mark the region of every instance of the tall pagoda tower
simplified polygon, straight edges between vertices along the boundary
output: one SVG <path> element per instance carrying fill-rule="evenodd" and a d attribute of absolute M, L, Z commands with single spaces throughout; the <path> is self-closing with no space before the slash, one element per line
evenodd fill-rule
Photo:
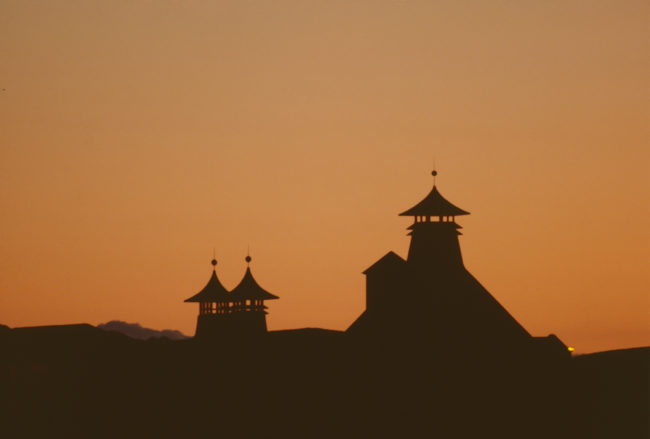
<path fill-rule="evenodd" d="M 267 332 L 266 320 L 267 308 L 264 304 L 265 300 L 279 299 L 278 297 L 261 288 L 252 275 L 250 265 L 252 258 L 246 255 L 247 268 L 244 276 L 240 283 L 230 293 L 225 289 L 219 280 L 216 273 L 217 259 L 212 259 L 213 272 L 206 286 L 196 294 L 184 301 L 199 303 L 199 312 L 195 337 L 200 338 L 233 338 L 263 334 Z"/>
<path fill-rule="evenodd" d="M 434 185 L 432 189 L 424 199 L 409 209 L 399 214 L 401 216 L 408 216 L 413 217 L 413 224 L 409 227 L 411 239 L 408 257 L 408 261 L 414 264 L 428 265 L 432 269 L 436 270 L 445 269 L 457 269 L 463 266 L 461 253 L 458 238 L 460 226 L 455 221 L 456 216 L 468 215 L 469 213 L 451 203 L 442 196 L 435 185 L 435 177 L 438 171 L 433 171 Z"/>
<path fill-rule="evenodd" d="M 456 217 L 470 214 L 443 198 L 435 183 L 437 172 L 433 170 L 434 184 L 427 196 L 414 206 L 398 215 L 413 217 L 413 222 L 408 228 L 411 241 L 406 261 L 392 251 L 388 253 L 365 271 L 366 279 L 366 310 L 348 329 L 348 334 L 372 337 L 394 336 L 420 339 L 424 338 L 438 346 L 499 345 L 506 349 L 524 345 L 533 338 L 478 281 L 465 269 L 458 239 L 461 227 L 456 221 Z"/>

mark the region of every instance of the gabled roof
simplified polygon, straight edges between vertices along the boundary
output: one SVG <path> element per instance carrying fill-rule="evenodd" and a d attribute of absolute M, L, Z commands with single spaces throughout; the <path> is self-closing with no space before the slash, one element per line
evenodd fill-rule
<path fill-rule="evenodd" d="M 216 270 L 213 270 L 212 274 L 206 286 L 198 293 L 183 302 L 226 302 L 230 300 L 228 291 L 223 287 L 216 274 Z"/>
<path fill-rule="evenodd" d="M 244 277 L 237 286 L 233 289 L 229 295 L 229 301 L 236 301 L 252 299 L 257 300 L 267 300 L 278 299 L 278 296 L 272 294 L 260 287 L 252 275 L 250 267 L 247 267 Z"/>
<path fill-rule="evenodd" d="M 456 216 L 469 214 L 469 212 L 459 208 L 451 203 L 442 196 L 435 185 L 429 194 L 420 202 L 411 208 L 399 214 L 401 216 Z"/>
<path fill-rule="evenodd" d="M 392 251 L 390 251 L 372 265 L 365 270 L 362 274 L 367 274 L 372 271 L 379 269 L 383 269 L 394 266 L 401 267 L 406 261 L 398 255 Z"/>

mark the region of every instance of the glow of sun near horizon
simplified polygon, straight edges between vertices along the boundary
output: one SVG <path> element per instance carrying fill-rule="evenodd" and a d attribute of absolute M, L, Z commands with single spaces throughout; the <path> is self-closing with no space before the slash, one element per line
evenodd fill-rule
<path fill-rule="evenodd" d="M 542 336 L 554 333 L 579 353 L 649 344 L 648 311 L 650 238 L 648 5 L 646 1 L 336 1 L 62 1 L 0 1 L 0 323 L 18 326 L 123 320 L 158 329 L 173 328 L 193 335 L 198 309 L 182 301 L 200 290 L 209 278 L 214 247 L 219 277 L 231 289 L 244 276 L 246 251 L 250 244 L 253 274 L 263 287 L 281 298 L 269 304 L 268 328 L 322 327 L 343 330 L 363 311 L 365 287 L 362 271 L 390 250 L 406 256 L 409 220 L 396 216 L 429 192 L 434 157 L 438 168 L 437 184 L 444 197 L 472 214 L 457 220 L 463 227 L 460 241 L 466 267 L 531 334 Z"/>

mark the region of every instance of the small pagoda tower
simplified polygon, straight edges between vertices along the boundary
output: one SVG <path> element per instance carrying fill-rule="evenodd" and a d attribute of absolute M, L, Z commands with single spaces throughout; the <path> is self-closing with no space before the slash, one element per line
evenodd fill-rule
<path fill-rule="evenodd" d="M 264 300 L 271 300 L 278 299 L 278 296 L 272 294 L 260 287 L 252 275 L 250 267 L 251 256 L 247 255 L 245 259 L 247 266 L 244 276 L 238 285 L 229 293 L 229 299 L 232 304 L 232 312 L 239 332 L 249 334 L 263 333 L 267 331 L 266 320 L 267 308 L 264 304 Z"/>
<path fill-rule="evenodd" d="M 221 326 L 224 326 L 223 319 L 229 309 L 229 293 L 221 283 L 217 276 L 216 271 L 217 259 L 212 259 L 211 263 L 213 267 L 212 275 L 204 288 L 196 294 L 183 302 L 192 303 L 199 303 L 199 313 L 195 335 L 197 337 L 203 337 L 213 332 Z"/>
<path fill-rule="evenodd" d="M 267 332 L 266 320 L 267 308 L 264 304 L 265 300 L 279 299 L 278 297 L 261 288 L 252 276 L 250 265 L 252 259 L 249 254 L 245 259 L 248 265 L 244 277 L 237 287 L 230 292 L 225 289 L 219 280 L 216 273 L 217 259 L 212 259 L 213 272 L 206 286 L 197 294 L 185 300 L 185 302 L 199 302 L 199 313 L 195 337 L 200 338 L 219 338 L 223 339 L 262 334 Z"/>

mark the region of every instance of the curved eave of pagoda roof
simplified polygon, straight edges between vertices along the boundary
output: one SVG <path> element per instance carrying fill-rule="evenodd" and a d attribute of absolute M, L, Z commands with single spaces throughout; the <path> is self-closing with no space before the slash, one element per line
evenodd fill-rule
<path fill-rule="evenodd" d="M 229 293 L 221 283 L 218 278 L 214 269 L 210 278 L 210 279 L 204 288 L 198 293 L 183 302 L 219 302 L 228 301 Z"/>
<path fill-rule="evenodd" d="M 399 216 L 457 216 L 470 214 L 470 213 L 454 205 L 442 196 L 435 185 L 434 186 L 430 193 L 420 202 L 411 208 L 399 214 Z"/>
<path fill-rule="evenodd" d="M 439 221 L 433 221 L 429 222 L 426 221 L 414 223 L 407 228 L 407 230 L 413 230 L 417 228 L 436 227 L 441 228 L 448 227 L 446 228 L 462 229 L 463 227 L 456 223 L 452 221 L 445 222 Z"/>
<path fill-rule="evenodd" d="M 278 299 L 279 297 L 261 288 L 254 278 L 249 267 L 247 267 L 245 275 L 239 284 L 233 289 L 229 295 L 229 301 L 235 301 L 252 299 L 257 300 L 267 300 Z"/>
<path fill-rule="evenodd" d="M 407 236 L 412 236 L 414 232 L 412 229 L 408 234 L 407 232 Z M 464 235 L 460 231 L 456 230 L 455 233 L 460 236 L 460 235 Z"/>

